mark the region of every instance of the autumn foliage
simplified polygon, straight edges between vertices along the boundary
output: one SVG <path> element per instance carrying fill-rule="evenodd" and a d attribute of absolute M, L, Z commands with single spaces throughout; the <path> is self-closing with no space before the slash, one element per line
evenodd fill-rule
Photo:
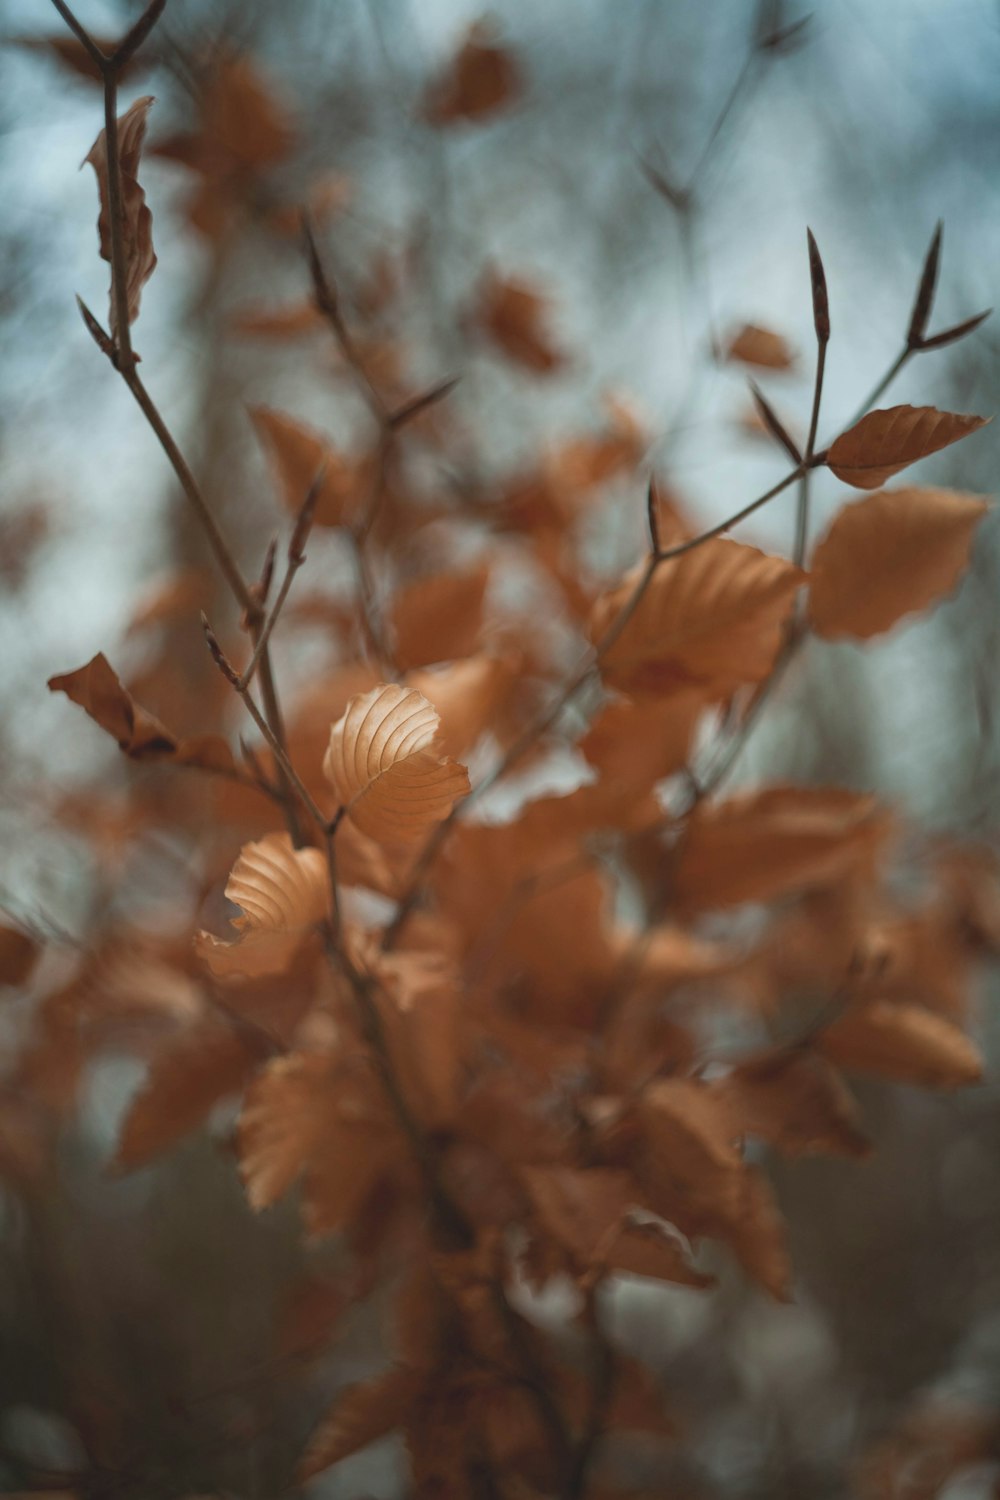
<path fill-rule="evenodd" d="M 133 347 L 141 296 L 157 264 L 141 162 L 155 101 L 117 99 L 122 66 L 157 36 L 158 2 L 116 50 L 71 27 L 114 109 L 86 158 L 98 175 L 100 253 L 111 267 L 109 313 L 82 308 L 87 329 L 152 426 L 211 547 L 232 603 L 201 623 L 175 580 L 182 612 L 214 664 L 217 699 L 196 732 L 159 720 L 155 676 L 133 691 L 114 670 L 121 643 L 49 681 L 76 728 L 86 714 L 145 774 L 133 793 L 136 825 L 154 821 L 170 785 L 203 785 L 202 901 L 154 930 L 112 923 L 78 955 L 40 955 L 30 933 L 0 932 L 3 983 L 35 987 L 34 1025 L 5 1082 L 0 1165 L 14 1187 L 37 1180 L 92 1058 L 140 1037 L 146 1079 L 128 1106 L 111 1168 L 124 1174 L 148 1164 L 238 1100 L 229 1146 L 249 1203 L 262 1215 L 294 1193 L 306 1238 L 343 1243 L 338 1306 L 382 1294 L 393 1308 L 381 1374 L 336 1392 L 300 1460 L 303 1482 L 391 1432 L 403 1434 L 415 1496 L 600 1497 L 631 1494 L 629 1451 L 677 1442 L 667 1390 L 608 1330 L 605 1296 L 623 1278 L 646 1278 L 708 1297 L 729 1262 L 779 1300 L 794 1294 L 785 1229 L 766 1170 L 767 1153 L 864 1158 L 871 1150 L 852 1084 L 856 1074 L 943 1090 L 975 1084 L 983 1066 L 969 1031 L 971 974 L 1000 940 L 1000 882 L 983 851 L 935 844 L 860 786 L 729 783 L 739 752 L 807 643 L 874 641 L 957 588 L 989 504 L 982 497 L 919 484 L 905 470 L 982 428 L 987 418 L 877 401 L 821 443 L 823 374 L 832 316 L 816 242 L 802 281 L 815 313 L 817 359 L 808 443 L 793 442 L 763 397 L 763 422 L 788 452 L 785 477 L 718 526 L 701 530 L 644 458 L 651 436 L 624 406 L 515 474 L 475 515 L 444 490 L 421 494 L 412 459 L 443 466 L 456 433 L 449 406 L 455 370 L 424 386 L 408 381 L 405 348 L 384 349 L 332 278 L 324 236 L 338 194 L 274 210 L 277 232 L 302 213 L 303 304 L 250 310 L 242 331 L 293 340 L 306 328 L 330 339 L 368 412 L 366 430 L 350 452 L 292 412 L 258 405 L 248 418 L 273 480 L 279 542 L 260 558 L 213 513 L 155 400 L 156 349 Z M 247 59 L 231 58 L 216 73 L 195 135 L 161 145 L 191 173 L 190 223 L 207 239 L 229 233 L 260 178 L 290 150 L 290 128 Z M 531 382 L 557 378 L 566 361 L 544 292 L 518 276 L 487 274 L 464 333 Z M 515 104 L 527 84 L 517 59 L 480 26 L 426 92 L 425 117 L 438 129 L 464 129 Z M 647 530 L 646 552 L 618 577 L 599 577 L 582 564 L 579 523 L 612 483 L 628 485 Z M 774 495 L 795 487 L 800 526 L 785 555 L 742 540 L 738 525 Z M 357 566 L 352 597 L 302 589 L 311 539 L 336 535 Z M 747 323 L 720 354 L 761 372 L 805 367 L 779 335 Z M 328 662 L 303 688 L 285 691 L 272 648 L 320 626 Z M 845 486 L 831 522 L 812 535 L 809 486 L 824 471 Z M 944 340 L 926 334 L 938 251 L 917 292 L 927 305 L 906 336 L 907 357 Z M 556 1332 L 536 1311 L 554 1287 L 571 1309 Z M 534 578 L 534 603 L 501 586 L 512 561 Z M 569 787 L 549 791 L 555 761 L 574 767 Z"/>

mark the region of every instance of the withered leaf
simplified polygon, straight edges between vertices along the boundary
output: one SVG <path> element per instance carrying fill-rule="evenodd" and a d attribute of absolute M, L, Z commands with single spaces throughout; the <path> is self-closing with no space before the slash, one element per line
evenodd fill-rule
<path fill-rule="evenodd" d="M 165 1046 L 155 1057 L 145 1082 L 129 1106 L 123 1122 L 112 1168 L 125 1173 L 143 1166 L 201 1125 L 215 1106 L 230 1095 L 239 1092 L 263 1059 L 264 1050 L 235 1028 L 214 1024 L 200 1027 Z"/>
<path fill-rule="evenodd" d="M 22 985 L 30 976 L 40 954 L 39 944 L 24 931 L 5 924 L 0 924 L 0 986 L 16 987 Z"/>
<path fill-rule="evenodd" d="M 259 1212 L 280 1200 L 300 1177 L 303 1181 L 303 1216 L 310 1237 L 332 1233 L 351 1221 L 393 1158 L 397 1145 L 387 1122 L 377 1083 L 368 1073 L 348 1071 L 335 1055 L 316 1053 L 295 1053 L 272 1060 L 248 1088 L 238 1130 L 240 1168 L 250 1205 Z"/>
<path fill-rule="evenodd" d="M 118 146 L 122 203 L 121 219 L 124 244 L 128 322 L 132 323 L 138 316 L 142 289 L 152 274 L 157 262 L 152 242 L 152 216 L 137 177 L 149 110 L 154 102 L 153 96 L 144 96 L 136 100 L 126 113 L 118 119 Z M 98 180 L 100 203 L 98 226 L 101 257 L 110 263 L 112 259 L 111 219 L 109 173 L 106 131 L 102 129 L 85 160 L 93 165 Z M 113 338 L 117 333 L 117 307 L 113 287 L 110 302 L 110 325 Z"/>
<path fill-rule="evenodd" d="M 445 755 L 437 745 L 441 722 L 436 709 L 419 692 L 396 685 L 383 685 L 351 699 L 342 718 L 332 728 L 323 771 L 349 815 L 363 833 L 380 842 L 398 843 L 416 840 L 432 825 L 448 816 L 456 801 L 468 793 L 470 786 L 467 769 Z"/>
<path fill-rule="evenodd" d="M 771 330 L 752 324 L 746 324 L 730 339 L 726 352 L 727 359 L 770 370 L 788 370 L 795 365 L 795 356 L 784 338 Z"/>
<path fill-rule="evenodd" d="M 902 405 L 871 412 L 833 442 L 827 454 L 827 465 L 838 478 L 856 488 L 877 489 L 903 468 L 956 442 L 987 424 L 990 419 L 977 416 L 942 412 L 935 408 Z"/>
<path fill-rule="evenodd" d="M 794 891 L 829 885 L 854 870 L 871 868 L 885 845 L 893 824 L 873 797 L 839 788 L 772 786 L 758 792 L 739 795 L 721 803 L 701 806 L 691 817 L 677 847 L 672 890 L 679 910 L 720 909 L 745 902 L 763 902 Z"/>
<path fill-rule="evenodd" d="M 758 1137 L 790 1156 L 824 1152 L 858 1158 L 870 1154 L 870 1144 L 860 1129 L 858 1107 L 840 1076 L 820 1057 L 800 1051 L 788 1051 L 744 1062 L 712 1085 L 713 1091 L 723 1102 L 736 1132 Z"/>
<path fill-rule="evenodd" d="M 434 574 L 411 583 L 395 595 L 392 621 L 397 640 L 395 659 L 402 670 L 468 657 L 476 650 L 482 623 L 483 604 L 490 571 L 488 565 L 482 564 L 470 570 Z"/>
<path fill-rule="evenodd" d="M 425 117 L 430 123 L 441 126 L 487 119 L 516 102 L 522 91 L 520 71 L 512 54 L 493 40 L 486 24 L 479 21 L 470 28 L 461 46 L 444 73 L 428 90 L 424 108 Z"/>
<path fill-rule="evenodd" d="M 179 739 L 156 718 L 136 702 L 124 687 L 102 652 L 98 654 L 81 669 L 49 678 L 48 690 L 63 692 L 118 743 L 120 749 L 133 760 L 161 759 L 228 774 L 235 768 L 232 753 L 224 738 L 211 734 Z"/>
<path fill-rule="evenodd" d="M 234 942 L 226 942 L 203 930 L 196 934 L 195 951 L 216 978 L 225 981 L 284 973 L 309 935 L 326 916 L 330 897 L 326 857 L 315 848 L 294 848 L 287 833 L 272 833 L 256 843 L 249 843 L 242 849 L 225 888 L 226 898 L 241 908 L 242 914 L 231 921 L 239 936 Z"/>
<path fill-rule="evenodd" d="M 331 1411 L 313 1435 L 299 1466 L 298 1476 L 301 1483 L 400 1427 L 405 1423 L 427 1379 L 426 1373 L 398 1364 L 369 1381 L 349 1386 L 340 1393 Z"/>
<path fill-rule="evenodd" d="M 810 573 L 809 614 L 816 632 L 827 639 L 847 638 L 866 639 L 892 628 L 903 616 L 923 610 L 952 592 L 967 566 L 975 530 L 989 508 L 987 502 L 979 497 L 946 490 L 914 487 L 882 491 L 842 507 L 815 548 Z"/>
<path fill-rule="evenodd" d="M 364 494 L 362 477 L 357 464 L 348 460 L 314 430 L 284 414 L 265 407 L 255 407 L 250 410 L 251 420 L 270 462 L 285 505 L 292 515 L 297 516 L 311 487 L 322 471 L 322 481 L 314 515 L 315 525 L 335 527 L 346 523 Z"/>
<path fill-rule="evenodd" d="M 788 561 L 728 539 L 714 539 L 659 566 L 633 615 L 601 660 L 604 680 L 628 693 L 672 692 L 683 687 L 702 687 L 711 698 L 726 696 L 742 684 L 761 681 L 773 667 L 796 593 L 806 575 Z M 641 571 L 636 568 L 618 587 L 598 599 L 590 620 L 590 639 L 598 645 L 629 602 Z"/>
<path fill-rule="evenodd" d="M 978 1050 L 961 1029 L 952 1022 L 920 1006 L 881 999 L 854 1010 L 836 1021 L 823 1033 L 817 1045 L 824 1054 L 844 1068 L 874 1073 L 891 1080 L 946 1090 L 980 1081 L 984 1064 Z"/>
<path fill-rule="evenodd" d="M 552 374 L 564 366 L 566 358 L 551 340 L 544 326 L 546 303 L 541 294 L 525 281 L 519 278 L 490 275 L 481 289 L 477 320 L 483 331 L 510 360 L 538 374 Z"/>

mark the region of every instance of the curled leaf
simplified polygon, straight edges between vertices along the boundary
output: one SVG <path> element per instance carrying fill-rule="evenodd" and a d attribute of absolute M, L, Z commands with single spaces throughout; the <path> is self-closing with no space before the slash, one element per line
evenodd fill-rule
<path fill-rule="evenodd" d="M 946 490 L 915 487 L 882 491 L 843 507 L 817 545 L 812 560 L 809 612 L 816 631 L 827 639 L 846 637 L 866 639 L 890 629 L 905 615 L 923 610 L 952 592 L 967 565 L 976 527 L 988 510 L 987 502 L 974 496 Z"/>
<path fill-rule="evenodd" d="M 195 937 L 196 952 L 216 978 L 223 980 L 260 977 L 286 972 L 305 939 L 328 912 L 328 871 L 323 853 L 313 848 L 295 849 L 286 833 L 274 833 L 243 848 L 224 890 L 227 898 L 243 910 L 231 923 L 240 936 L 230 944 L 202 930 Z"/>
<path fill-rule="evenodd" d="M 907 466 L 956 442 L 987 424 L 990 419 L 972 415 L 941 412 L 935 408 L 902 405 L 871 412 L 833 442 L 827 455 L 827 463 L 832 472 L 845 483 L 861 489 L 878 489 L 891 477 Z"/>
<path fill-rule="evenodd" d="M 405 842 L 420 837 L 430 826 L 448 817 L 456 801 L 468 793 L 470 786 L 467 769 L 442 753 L 437 743 L 441 722 L 437 711 L 418 691 L 395 685 L 382 685 L 351 700 L 342 718 L 332 728 L 323 771 L 354 823 L 370 837 L 382 842 Z"/>
<path fill-rule="evenodd" d="M 152 241 L 152 215 L 137 177 L 149 110 L 154 101 L 153 96 L 142 96 L 117 121 L 122 232 L 123 236 L 128 323 L 134 322 L 139 312 L 142 288 L 151 276 L 157 263 Z M 110 263 L 112 259 L 111 213 L 108 155 L 106 131 L 102 129 L 85 160 L 93 165 L 98 179 L 100 206 L 98 225 L 101 257 Z M 113 287 L 110 302 L 110 322 L 112 337 L 117 334 L 117 308 Z"/>
<path fill-rule="evenodd" d="M 918 1005 L 881 999 L 841 1017 L 821 1037 L 818 1046 L 825 1055 L 844 1068 L 874 1073 L 891 1080 L 945 1089 L 963 1086 L 980 1081 L 984 1063 L 976 1047 L 955 1023 Z"/>

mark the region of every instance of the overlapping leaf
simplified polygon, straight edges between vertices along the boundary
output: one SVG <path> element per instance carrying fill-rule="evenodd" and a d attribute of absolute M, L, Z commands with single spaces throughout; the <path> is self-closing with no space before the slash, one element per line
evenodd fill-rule
<path fill-rule="evenodd" d="M 433 706 L 417 691 L 397 685 L 382 685 L 351 700 L 342 718 L 332 728 L 323 770 L 340 801 L 361 831 L 380 842 L 403 843 L 419 838 L 429 827 L 447 817 L 455 804 L 470 788 L 467 770 L 437 748 L 441 719 Z"/>
<path fill-rule="evenodd" d="M 329 895 L 328 873 L 325 856 L 314 848 L 295 849 L 286 833 L 273 833 L 258 842 L 244 846 L 224 890 L 227 898 L 241 909 L 242 914 L 231 921 L 240 936 L 230 943 L 202 930 L 196 937 L 196 952 L 216 978 L 225 981 L 279 974 L 288 969 L 298 950 L 327 914 Z"/>
<path fill-rule="evenodd" d="M 121 228 L 123 240 L 128 321 L 132 323 L 138 315 L 142 289 L 154 271 L 157 261 L 152 242 L 152 216 L 137 176 L 147 125 L 148 112 L 154 101 L 152 95 L 138 98 L 117 123 L 117 136 L 121 198 Z M 108 159 L 106 131 L 102 130 L 84 161 L 93 165 L 97 176 L 101 204 L 98 225 L 101 257 L 110 263 L 112 259 L 111 214 Z M 112 335 L 117 333 L 117 310 L 113 288 L 110 303 L 110 323 Z"/>

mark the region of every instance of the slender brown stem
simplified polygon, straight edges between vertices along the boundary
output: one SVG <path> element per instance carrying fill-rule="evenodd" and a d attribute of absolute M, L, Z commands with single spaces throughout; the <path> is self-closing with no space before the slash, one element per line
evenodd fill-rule
<path fill-rule="evenodd" d="M 814 454 L 824 380 L 827 346 L 826 340 L 821 340 L 818 345 L 811 417 L 803 463 L 804 471 L 799 482 L 796 521 L 796 531 L 793 558 L 795 565 L 801 568 L 804 564 L 808 542 L 809 516 L 809 491 L 812 459 Z"/>

